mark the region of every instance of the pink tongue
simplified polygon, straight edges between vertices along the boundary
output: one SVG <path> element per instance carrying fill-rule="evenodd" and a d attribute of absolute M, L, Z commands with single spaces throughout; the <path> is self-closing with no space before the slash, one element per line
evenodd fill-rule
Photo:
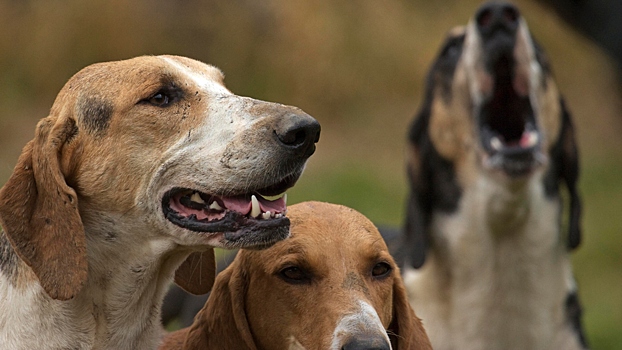
<path fill-rule="evenodd" d="M 527 131 L 526 131 L 521 135 L 521 139 L 519 141 L 519 145 L 524 148 L 527 148 L 528 146 L 529 141 L 530 137 L 530 133 Z"/>
<path fill-rule="evenodd" d="M 257 198 L 258 198 L 261 210 L 263 212 L 271 211 L 273 213 L 282 213 L 284 212 L 286 208 L 286 204 L 284 198 L 282 197 L 278 199 L 273 201 L 269 201 L 262 198 L 262 197 L 258 196 Z"/>
<path fill-rule="evenodd" d="M 251 211 L 251 204 L 250 199 L 243 197 L 221 197 L 225 208 L 241 213 L 245 215 Z"/>

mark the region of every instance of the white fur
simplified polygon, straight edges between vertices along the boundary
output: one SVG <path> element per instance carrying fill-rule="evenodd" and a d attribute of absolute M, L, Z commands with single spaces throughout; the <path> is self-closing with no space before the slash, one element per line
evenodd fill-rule
<path fill-rule="evenodd" d="M 434 215 L 431 231 L 438 245 L 420 270 L 406 269 L 404 277 L 412 306 L 423 321 L 435 349 L 581 349 L 574 337 L 560 337 L 560 332 L 569 332 L 565 317 L 564 302 L 569 290 L 567 286 L 572 277 L 568 257 L 561 239 L 558 219 L 560 204 L 544 197 L 541 174 L 522 184 L 510 184 L 482 172 L 476 185 L 465 189 L 458 211 L 451 215 Z"/>
<path fill-rule="evenodd" d="M 361 299 L 356 302 L 356 307 L 352 312 L 345 315 L 338 323 L 333 333 L 333 339 L 331 345 L 330 350 L 340 350 L 350 337 L 357 334 L 371 335 L 374 334 L 382 334 L 388 344 L 390 344 L 390 340 L 382 323 L 374 307 Z"/>

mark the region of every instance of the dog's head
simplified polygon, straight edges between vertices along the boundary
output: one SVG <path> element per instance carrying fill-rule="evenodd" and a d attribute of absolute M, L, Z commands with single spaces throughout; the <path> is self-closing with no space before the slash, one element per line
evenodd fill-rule
<path fill-rule="evenodd" d="M 233 263 L 217 279 L 215 287 L 205 308 L 198 314 L 192 327 L 174 336 L 178 344 L 185 342 L 185 349 L 216 348 L 247 349 L 430 349 L 429 341 L 421 324 L 409 305 L 399 270 L 378 231 L 368 219 L 354 210 L 338 205 L 315 202 L 305 202 L 291 207 L 292 236 L 265 250 L 241 250 Z"/>
<path fill-rule="evenodd" d="M 233 95 L 224 85 L 222 73 L 216 68 L 187 58 L 172 56 L 156 56 L 96 64 L 86 67 L 70 79 L 59 94 L 48 117 L 39 122 L 34 139 L 26 145 L 11 177 L 0 192 L 0 218 L 6 234 L 20 257 L 34 270 L 43 286 L 52 297 L 66 300 L 74 295 L 86 278 L 86 240 L 107 240 L 137 244 L 136 234 L 169 240 L 173 245 L 197 251 L 211 247 L 265 247 L 288 236 L 289 228 L 284 194 L 298 179 L 308 158 L 314 152 L 320 129 L 318 122 L 297 108 Z M 187 259 L 190 269 L 203 262 L 200 254 Z M 178 271 L 181 283 L 191 277 Z"/>
<path fill-rule="evenodd" d="M 565 181 L 571 195 L 571 225 L 568 246 L 574 249 L 579 243 L 578 219 L 580 205 L 575 186 L 578 172 L 577 157 L 572 124 L 553 77 L 545 54 L 532 37 L 525 21 L 515 6 L 505 3 L 491 2 L 480 7 L 466 27 L 458 27 L 450 32 L 428 75 L 425 101 L 410 131 L 411 152 L 408 167 L 412 188 L 406 231 L 415 250 L 410 253 L 413 266 L 422 266 L 427 243 L 426 232 L 432 211 L 451 212 L 456 211 L 462 187 L 471 185 L 480 174 L 507 186 L 519 186 L 538 174 L 543 175 L 547 196 L 557 195 L 559 181 Z"/>

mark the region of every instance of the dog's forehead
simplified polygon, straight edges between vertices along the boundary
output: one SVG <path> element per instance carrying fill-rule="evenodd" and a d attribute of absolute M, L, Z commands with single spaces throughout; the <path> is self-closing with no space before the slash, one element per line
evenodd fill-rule
<path fill-rule="evenodd" d="M 232 94 L 224 85 L 224 74 L 216 67 L 188 58 L 177 56 L 142 56 L 125 60 L 97 63 L 87 66 L 74 75 L 66 84 L 65 91 L 85 90 L 90 94 L 96 93 L 101 96 L 129 95 L 137 93 L 142 93 L 165 82 L 173 82 L 177 85 L 182 85 L 202 90 L 208 93 L 225 94 Z"/>
<path fill-rule="evenodd" d="M 224 75 L 221 70 L 213 66 L 189 58 L 178 56 L 158 56 L 158 58 L 162 59 L 180 74 L 184 75 L 186 77 L 199 87 L 212 92 L 224 94 L 230 94 L 229 90 L 226 89 L 224 83 Z"/>
<path fill-rule="evenodd" d="M 318 254 L 327 253 L 332 250 L 352 249 L 358 251 L 361 256 L 376 255 L 384 251 L 388 251 L 384 242 L 377 229 L 369 219 L 355 210 L 344 206 L 318 202 L 306 202 L 292 206 L 288 210 L 288 215 L 292 223 L 290 243 L 284 240 L 283 244 L 294 244 L 306 254 L 313 254 L 317 247 L 322 247 Z"/>

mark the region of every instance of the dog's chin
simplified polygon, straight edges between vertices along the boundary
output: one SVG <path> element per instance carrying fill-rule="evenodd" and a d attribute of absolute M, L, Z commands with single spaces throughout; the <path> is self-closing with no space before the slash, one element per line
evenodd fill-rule
<path fill-rule="evenodd" d="M 510 149 L 505 152 L 488 153 L 484 152 L 482 159 L 483 167 L 488 171 L 501 174 L 512 179 L 523 179 L 529 177 L 545 164 L 546 160 L 546 156 L 538 149 L 523 150 L 519 149 Z"/>

